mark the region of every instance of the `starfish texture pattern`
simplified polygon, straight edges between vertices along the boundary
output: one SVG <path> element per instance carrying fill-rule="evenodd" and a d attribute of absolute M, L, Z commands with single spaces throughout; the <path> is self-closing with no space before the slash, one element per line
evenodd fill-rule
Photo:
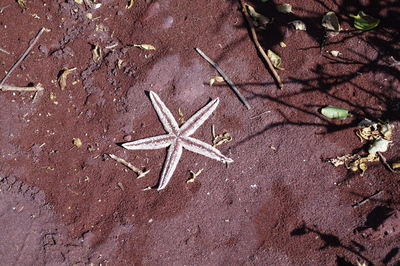
<path fill-rule="evenodd" d="M 155 92 L 150 91 L 150 98 L 153 106 L 167 134 L 136 140 L 122 144 L 123 147 L 130 150 L 148 150 L 165 148 L 169 147 L 167 155 L 161 175 L 161 178 L 157 190 L 161 190 L 165 188 L 172 176 L 176 168 L 182 154 L 183 148 L 210 158 L 226 163 L 231 163 L 233 160 L 223 155 L 219 150 L 204 142 L 194 138 L 190 137 L 208 118 L 213 112 L 219 104 L 219 98 L 213 100 L 198 111 L 180 127 L 170 111 Z"/>

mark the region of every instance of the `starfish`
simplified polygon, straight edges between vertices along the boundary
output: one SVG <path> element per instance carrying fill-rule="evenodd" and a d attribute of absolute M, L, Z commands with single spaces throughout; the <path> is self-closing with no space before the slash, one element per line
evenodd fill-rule
<path fill-rule="evenodd" d="M 150 99 L 155 110 L 167 134 L 160 135 L 128 142 L 122 144 L 123 147 L 129 150 L 145 150 L 160 149 L 169 147 L 167 155 L 161 175 L 160 181 L 157 190 L 161 190 L 164 189 L 170 180 L 177 166 L 182 154 L 183 148 L 210 158 L 226 163 L 231 163 L 233 160 L 223 155 L 219 150 L 204 142 L 194 138 L 190 137 L 208 118 L 213 112 L 219 104 L 219 99 L 217 98 L 212 101 L 198 111 L 180 127 L 170 111 L 155 92 L 150 91 Z"/>

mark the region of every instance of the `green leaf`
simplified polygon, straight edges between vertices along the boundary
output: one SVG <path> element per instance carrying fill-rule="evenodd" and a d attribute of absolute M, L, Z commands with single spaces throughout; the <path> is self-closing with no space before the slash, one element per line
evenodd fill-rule
<path fill-rule="evenodd" d="M 279 70 L 283 70 L 285 69 L 281 67 L 281 57 L 277 55 L 277 54 L 270 50 L 268 50 L 267 53 L 267 55 L 271 61 L 272 65 L 277 69 Z"/>
<path fill-rule="evenodd" d="M 370 16 L 362 11 L 360 11 L 357 16 L 352 14 L 350 14 L 350 17 L 354 18 L 354 27 L 358 29 L 363 30 L 365 31 L 370 30 L 378 26 L 380 22 L 380 20 L 371 16 Z"/>
<path fill-rule="evenodd" d="M 351 116 L 351 115 L 347 109 L 339 107 L 331 106 L 329 105 L 321 109 L 321 114 L 329 118 L 343 120 Z"/>

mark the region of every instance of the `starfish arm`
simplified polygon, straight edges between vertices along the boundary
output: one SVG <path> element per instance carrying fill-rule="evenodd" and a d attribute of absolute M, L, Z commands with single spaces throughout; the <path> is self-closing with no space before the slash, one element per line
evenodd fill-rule
<path fill-rule="evenodd" d="M 170 180 L 176 168 L 182 154 L 182 144 L 178 141 L 174 141 L 171 145 L 168 150 L 168 153 L 166 159 L 164 163 L 164 168 L 163 168 L 158 188 L 157 189 L 158 191 L 163 189 L 166 187 Z"/>
<path fill-rule="evenodd" d="M 141 139 L 129 142 L 123 143 L 122 146 L 123 147 L 129 150 L 143 150 L 158 149 L 165 148 L 171 145 L 175 137 L 174 135 L 168 134 L 164 134 L 166 135 L 162 135 Z"/>
<path fill-rule="evenodd" d="M 151 91 L 150 92 L 150 98 L 153 106 L 156 111 L 159 118 L 165 130 L 169 133 L 174 133 L 176 134 L 179 129 L 179 126 L 175 119 L 170 111 L 155 92 Z"/>
<path fill-rule="evenodd" d="M 216 98 L 198 111 L 188 120 L 182 126 L 180 130 L 180 135 L 183 136 L 187 137 L 191 135 L 204 123 L 217 107 L 219 103 L 219 99 L 217 98 Z"/>
<path fill-rule="evenodd" d="M 229 163 L 233 162 L 233 160 L 223 155 L 219 150 L 212 146 L 206 143 L 194 138 L 188 137 L 182 137 L 182 143 L 184 148 L 188 150 L 205 156 L 219 161 Z"/>

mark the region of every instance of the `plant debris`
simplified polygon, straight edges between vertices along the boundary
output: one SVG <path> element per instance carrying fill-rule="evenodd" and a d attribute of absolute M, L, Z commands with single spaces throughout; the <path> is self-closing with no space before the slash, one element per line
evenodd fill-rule
<path fill-rule="evenodd" d="M 82 142 L 80 138 L 73 138 L 73 145 L 77 147 L 78 148 L 80 148 L 82 146 Z"/>
<path fill-rule="evenodd" d="M 257 49 L 262 56 L 278 86 L 279 90 L 283 88 L 283 84 L 276 70 L 275 70 L 271 61 L 265 52 L 263 48 L 259 42 L 256 31 L 250 17 L 246 4 L 244 4 L 243 0 L 239 0 L 242 10 L 243 13 L 247 23 L 250 28 L 250 30 L 252 37 L 254 43 Z"/>
<path fill-rule="evenodd" d="M 200 170 L 196 172 L 196 173 L 190 170 L 190 173 L 191 177 L 185 182 L 188 183 L 193 183 L 198 176 L 202 173 L 203 169 L 200 169 Z"/>
<path fill-rule="evenodd" d="M 224 132 L 224 133 L 214 136 L 213 142 L 213 146 L 216 147 L 225 143 L 231 142 L 233 139 L 229 132 Z"/>
<path fill-rule="evenodd" d="M 346 168 L 350 170 L 355 172 L 359 170 L 361 171 L 361 175 L 362 177 L 367 169 L 367 162 L 376 162 L 380 160 L 390 171 L 395 172 L 386 161 L 382 154 L 382 153 L 387 151 L 391 142 L 392 133 L 394 126 L 390 124 L 386 123 L 385 124 L 372 122 L 371 120 L 364 120 L 362 128 L 357 129 L 355 133 L 360 139 L 362 143 L 364 140 L 369 141 L 368 151 L 368 155 L 362 156 L 357 154 L 351 155 L 346 155 L 327 160 L 330 162 L 336 167 L 345 164 Z"/>
<path fill-rule="evenodd" d="M 271 19 L 270 19 L 259 13 L 255 11 L 254 7 L 250 6 L 252 5 L 245 4 L 245 8 L 246 8 L 252 20 L 254 27 L 262 29 L 266 29 L 266 25 L 270 23 L 271 23 Z"/>
<path fill-rule="evenodd" d="M 323 16 L 322 21 L 322 25 L 326 30 L 330 31 L 337 32 L 341 31 L 341 29 L 338 18 L 334 12 L 328 12 Z"/>
<path fill-rule="evenodd" d="M 339 107 L 329 105 L 321 109 L 321 114 L 328 118 L 335 119 L 343 120 L 347 118 L 352 116 L 347 109 Z"/>
<path fill-rule="evenodd" d="M 211 86 L 216 82 L 223 82 L 224 80 L 222 76 L 216 76 L 212 78 L 211 78 L 209 82 L 209 86 Z"/>
<path fill-rule="evenodd" d="M 356 154 L 353 155 L 349 154 L 345 154 L 347 155 L 339 156 L 338 156 L 335 158 L 328 159 L 328 162 L 332 163 L 335 167 L 337 167 L 341 165 L 345 165 L 348 163 L 346 162 L 354 161 L 354 160 L 359 158 L 360 156 Z"/>
<path fill-rule="evenodd" d="M 282 41 L 282 42 L 279 43 L 280 47 L 284 48 L 287 47 L 286 43 Z"/>
<path fill-rule="evenodd" d="M 58 80 L 58 84 L 59 84 L 61 90 L 64 90 L 66 88 L 67 84 L 67 76 L 78 68 L 75 67 L 73 68 L 63 68 L 63 70 L 59 71 L 62 73 L 59 76 Z"/>
<path fill-rule="evenodd" d="M 126 6 L 125 8 L 128 9 L 132 8 L 134 4 L 135 0 L 129 0 L 129 2 Z"/>
<path fill-rule="evenodd" d="M 102 51 L 101 47 L 97 44 L 96 44 L 92 51 L 92 58 L 95 63 L 99 62 L 102 58 Z"/>
<path fill-rule="evenodd" d="M 292 13 L 292 5 L 285 3 L 283 4 L 281 4 L 277 6 L 277 11 L 283 13 Z"/>
<path fill-rule="evenodd" d="M 0 85 L 0 91 L 18 91 L 22 92 L 23 91 L 40 91 L 44 90 L 41 83 L 36 84 L 38 85 L 23 87 L 8 85 Z"/>
<path fill-rule="evenodd" d="M 354 18 L 354 27 L 357 29 L 365 31 L 370 30 L 378 26 L 380 22 L 380 20 L 371 16 L 367 14 L 362 11 L 361 11 L 356 15 L 350 14 L 350 17 Z"/>
<path fill-rule="evenodd" d="M 304 22 L 300 20 L 295 20 L 290 22 L 287 24 L 292 24 L 296 30 L 299 30 L 306 31 L 306 26 Z"/>
<path fill-rule="evenodd" d="M 133 171 L 138 175 L 137 177 L 138 179 L 144 177 L 148 172 L 149 174 L 150 170 L 143 170 L 143 171 L 138 168 L 134 166 L 130 163 L 123 159 L 113 154 L 108 154 L 109 157 L 118 162 L 122 164 Z"/>
<path fill-rule="evenodd" d="M 238 97 L 245 106 L 247 109 L 251 109 L 250 105 L 234 84 L 226 75 L 218 65 L 206 55 L 204 53 L 201 49 L 197 48 L 195 48 L 196 52 L 198 52 L 200 56 L 204 58 L 210 65 L 212 65 L 223 78 L 228 84 Z"/>
<path fill-rule="evenodd" d="M 24 10 L 28 9 L 27 8 L 25 0 L 17 0 L 18 5 Z"/>
<path fill-rule="evenodd" d="M 46 31 L 46 32 L 51 31 L 43 27 L 38 33 L 32 41 L 31 41 L 29 46 L 17 61 L 10 69 L 7 73 L 5 77 L 1 80 L 0 85 L 3 85 L 6 80 L 16 68 L 26 57 L 33 48 L 39 39 L 42 34 Z"/>
<path fill-rule="evenodd" d="M 156 49 L 153 45 L 147 44 L 132 44 L 133 47 L 135 47 L 146 50 L 156 50 Z"/>
<path fill-rule="evenodd" d="M 268 49 L 267 54 L 273 65 L 276 69 L 280 70 L 284 70 L 285 69 L 281 67 L 281 57 L 277 55 L 277 54 L 270 50 L 269 51 Z"/>
<path fill-rule="evenodd" d="M 336 50 L 332 50 L 328 52 L 333 56 L 336 57 L 342 54 L 338 51 Z"/>

